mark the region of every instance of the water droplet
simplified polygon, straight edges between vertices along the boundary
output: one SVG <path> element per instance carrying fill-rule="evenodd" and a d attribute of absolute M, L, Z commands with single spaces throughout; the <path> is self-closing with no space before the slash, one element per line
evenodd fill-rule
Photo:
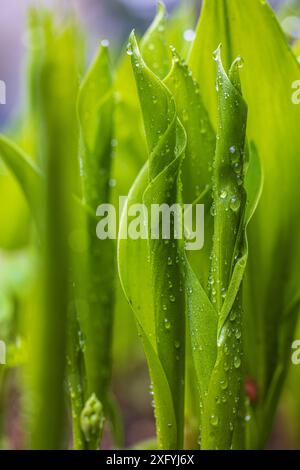
<path fill-rule="evenodd" d="M 231 146 L 230 149 L 229 148 L 231 154 L 235 154 L 236 150 L 236 147 L 235 146 Z"/>
<path fill-rule="evenodd" d="M 234 171 L 237 175 L 240 174 L 241 170 L 241 166 L 240 162 L 235 162 L 233 166 Z"/>
<path fill-rule="evenodd" d="M 214 218 L 216 214 L 216 209 L 215 204 L 212 204 L 210 211 L 211 214 Z"/>
<path fill-rule="evenodd" d="M 175 347 L 176 349 L 180 349 L 181 345 L 180 341 L 175 341 Z"/>
<path fill-rule="evenodd" d="M 215 427 L 217 427 L 219 423 L 219 418 L 215 415 L 211 415 L 210 420 L 211 425 Z"/>
<path fill-rule="evenodd" d="M 230 206 L 231 210 L 235 212 L 239 210 L 241 203 L 240 199 L 236 196 L 233 196 L 230 201 Z"/>
<path fill-rule="evenodd" d="M 190 42 L 192 42 L 195 38 L 196 34 L 194 30 L 190 29 L 188 29 L 184 31 L 183 36 L 185 40 L 185 41 Z"/>
<path fill-rule="evenodd" d="M 108 39 L 105 39 L 101 41 L 102 48 L 103 47 L 107 47 L 105 48 L 109 47 L 110 43 Z"/>
<path fill-rule="evenodd" d="M 236 316 L 236 312 L 234 309 L 230 314 L 230 321 L 232 321 L 233 322 L 236 318 L 237 314 Z"/>
<path fill-rule="evenodd" d="M 227 195 L 227 191 L 225 190 L 221 190 L 220 194 L 220 198 L 223 200 L 226 199 Z"/>
<path fill-rule="evenodd" d="M 126 51 L 129 56 L 132 56 L 133 55 L 133 51 L 130 43 L 129 45 L 128 43 Z"/>
<path fill-rule="evenodd" d="M 115 179 L 110 179 L 109 182 L 109 187 L 114 188 L 115 187 L 117 183 Z"/>
<path fill-rule="evenodd" d="M 234 362 L 234 367 L 238 369 L 241 365 L 241 361 L 240 357 L 236 356 L 235 355 Z"/>
<path fill-rule="evenodd" d="M 164 324 L 166 330 L 170 330 L 171 326 L 171 325 L 170 321 L 166 318 L 165 317 Z"/>
<path fill-rule="evenodd" d="M 236 339 L 240 339 L 241 337 L 241 332 L 238 328 L 235 333 L 235 335 Z"/>
<path fill-rule="evenodd" d="M 237 176 L 237 184 L 240 186 L 242 186 L 243 182 L 243 180 L 240 174 L 238 175 Z"/>
<path fill-rule="evenodd" d="M 171 256 L 170 258 L 169 256 L 167 262 L 168 266 L 171 266 L 173 263 Z"/>
<path fill-rule="evenodd" d="M 244 64 L 244 59 L 240 56 L 238 56 L 236 60 L 237 65 L 238 63 L 238 68 L 243 68 Z"/>
<path fill-rule="evenodd" d="M 188 122 L 189 120 L 189 115 L 187 110 L 185 108 L 182 112 L 182 117 L 184 122 Z"/>
<path fill-rule="evenodd" d="M 217 49 L 213 52 L 213 59 L 216 61 L 218 61 L 219 55 L 220 55 L 219 50 L 219 48 Z"/>
<path fill-rule="evenodd" d="M 170 302 L 174 303 L 176 300 L 176 298 L 172 293 L 169 297 Z"/>
<path fill-rule="evenodd" d="M 220 384 L 222 390 L 226 390 L 228 387 L 228 383 L 227 378 L 223 378 L 225 379 L 221 379 Z"/>

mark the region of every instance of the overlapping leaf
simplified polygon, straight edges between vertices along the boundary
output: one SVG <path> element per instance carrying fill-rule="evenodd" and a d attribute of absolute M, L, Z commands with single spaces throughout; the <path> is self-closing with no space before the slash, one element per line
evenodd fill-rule
<path fill-rule="evenodd" d="M 98 240 L 95 229 L 95 215 L 99 204 L 107 204 L 110 200 L 110 189 L 112 158 L 113 113 L 114 109 L 113 84 L 107 48 L 102 44 L 90 69 L 81 86 L 78 102 L 78 113 L 81 126 L 82 146 L 82 156 L 83 199 L 92 212 L 91 216 L 87 213 L 86 224 L 87 250 L 85 254 L 86 269 L 85 276 L 80 277 L 86 291 L 87 308 L 79 308 L 79 313 L 85 344 L 85 356 L 87 380 L 86 400 L 94 394 L 102 402 L 105 415 L 110 416 L 110 405 L 109 390 L 111 371 L 112 338 L 114 295 L 114 271 L 115 265 L 113 240 Z M 82 270 L 82 266 L 78 266 L 78 271 Z"/>
<path fill-rule="evenodd" d="M 152 353 L 148 359 L 152 376 L 155 398 L 158 433 L 160 446 L 171 448 L 182 445 L 183 416 L 185 319 L 184 296 L 182 292 L 180 263 L 181 249 L 176 240 L 123 240 L 125 215 L 123 217 L 119 241 L 119 268 L 123 287 L 137 317 L 139 325 L 151 344 Z M 158 78 L 145 65 L 133 36 L 131 40 L 133 68 L 135 73 L 143 114 L 149 151 L 149 161 L 137 180 L 131 193 L 127 205 L 128 209 L 138 202 L 145 204 L 149 213 L 152 204 L 160 204 L 165 203 L 171 205 L 178 201 L 178 188 L 177 184 L 185 143 L 185 134 L 177 118 L 174 101 L 168 90 Z M 132 276 L 134 272 L 143 273 L 143 288 L 136 286 Z M 167 407 L 167 395 L 172 398 Z M 145 348 L 148 353 L 151 349 Z"/>
<path fill-rule="evenodd" d="M 243 92 L 249 108 L 248 135 L 258 149 L 266 178 L 261 202 L 249 230 L 249 244 L 251 255 L 247 271 L 247 281 L 245 293 L 247 372 L 257 383 L 260 400 L 256 407 L 260 428 L 264 427 L 264 422 L 268 422 L 268 390 L 276 374 L 277 367 L 284 371 L 284 353 L 287 349 L 296 315 L 295 311 L 290 313 L 290 321 L 285 321 L 290 299 L 297 298 L 299 290 L 299 219 L 299 207 L 296 203 L 299 167 L 299 157 L 300 144 L 298 128 L 300 109 L 291 102 L 291 84 L 300 74 L 299 66 L 293 56 L 272 12 L 267 3 L 257 0 L 226 0 L 205 1 L 190 62 L 194 74 L 199 80 L 203 98 L 213 123 L 216 119 L 216 106 L 213 85 L 214 68 L 211 59 L 211 52 L 222 42 L 226 66 L 238 55 L 242 56 L 246 64 L 241 76 Z M 255 86 L 253 76 L 259 77 L 260 85 Z"/>
<path fill-rule="evenodd" d="M 32 160 L 25 153 L 6 137 L 2 136 L 0 138 L 0 157 L 10 169 L 17 180 L 22 189 L 35 218 L 41 225 L 41 217 L 40 196 L 42 184 L 41 177 L 41 173 Z"/>

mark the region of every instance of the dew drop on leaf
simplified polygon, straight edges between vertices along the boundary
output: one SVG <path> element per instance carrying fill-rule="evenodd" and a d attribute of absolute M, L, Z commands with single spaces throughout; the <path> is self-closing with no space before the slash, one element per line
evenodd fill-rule
<path fill-rule="evenodd" d="M 238 63 L 238 68 L 243 68 L 244 64 L 244 59 L 240 56 L 238 56 L 236 60 L 237 65 Z"/>
<path fill-rule="evenodd" d="M 129 44 L 128 43 L 126 51 L 129 56 L 132 56 L 133 55 L 133 51 L 131 45 Z"/>
<path fill-rule="evenodd" d="M 234 361 L 234 367 L 238 369 L 241 365 L 241 359 L 237 356 L 235 356 Z"/>
<path fill-rule="evenodd" d="M 216 49 L 213 53 L 213 58 L 217 63 L 219 56 L 219 49 Z"/>
<path fill-rule="evenodd" d="M 226 378 L 222 379 L 221 378 L 220 385 L 222 390 L 226 390 L 228 387 L 228 382 Z"/>
<path fill-rule="evenodd" d="M 230 206 L 231 210 L 235 212 L 239 210 L 241 204 L 240 200 L 237 196 L 233 196 L 230 201 Z"/>
<path fill-rule="evenodd" d="M 235 333 L 235 335 L 236 339 L 240 339 L 241 337 L 241 332 L 238 328 Z"/>
<path fill-rule="evenodd" d="M 217 427 L 219 423 L 219 418 L 215 415 L 211 415 L 210 420 L 211 425 L 215 427 Z"/>
<path fill-rule="evenodd" d="M 225 190 L 221 190 L 220 194 L 220 198 L 223 200 L 225 200 L 227 196 L 227 191 Z"/>
<path fill-rule="evenodd" d="M 230 314 L 230 321 L 232 321 L 233 322 L 236 318 L 237 314 L 236 316 L 236 313 L 234 309 Z"/>
<path fill-rule="evenodd" d="M 211 214 L 214 218 L 216 214 L 216 209 L 215 204 L 212 204 L 210 211 Z"/>

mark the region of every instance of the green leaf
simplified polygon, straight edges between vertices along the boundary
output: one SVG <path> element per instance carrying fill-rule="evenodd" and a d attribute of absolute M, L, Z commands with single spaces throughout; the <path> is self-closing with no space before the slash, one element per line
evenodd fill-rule
<path fill-rule="evenodd" d="M 1 135 L 0 138 L 0 157 L 5 163 L 14 175 L 23 191 L 28 203 L 37 222 L 41 225 L 41 196 L 42 180 L 41 173 L 33 161 L 19 148 L 11 141 L 7 138 Z"/>
<path fill-rule="evenodd" d="M 209 183 L 211 178 L 211 169 L 215 148 L 215 135 L 201 97 L 198 84 L 193 78 L 192 74 L 187 65 L 180 57 L 174 48 L 172 49 L 173 55 L 173 63 L 172 70 L 166 78 L 164 82 L 172 94 L 176 102 L 176 107 L 179 118 L 183 124 L 187 134 L 187 144 L 185 156 L 182 167 L 183 198 L 185 203 L 193 203 L 200 194 L 209 187 Z"/>
<path fill-rule="evenodd" d="M 83 199 L 92 212 L 91 216 L 86 212 L 86 242 L 87 250 L 83 261 L 86 271 L 82 275 L 82 262 L 78 267 L 83 290 L 86 291 L 87 305 L 79 304 L 79 314 L 85 342 L 85 359 L 87 379 L 86 399 L 93 394 L 100 400 L 103 405 L 106 417 L 109 413 L 110 406 L 109 391 L 112 365 L 111 360 L 114 296 L 115 258 L 113 241 L 108 239 L 98 240 L 95 229 L 95 216 L 98 205 L 108 203 L 110 199 L 110 183 L 112 162 L 111 158 L 112 150 L 113 120 L 114 107 L 113 84 L 107 47 L 102 45 L 80 88 L 78 103 L 78 112 L 81 128 L 82 150 Z"/>
<path fill-rule="evenodd" d="M 86 167 L 86 172 L 83 178 L 99 178 L 100 168 L 104 174 L 102 180 L 106 178 L 101 185 L 107 192 L 108 186 L 108 176 L 110 165 L 110 159 L 106 155 L 110 155 L 111 147 L 113 100 L 112 76 L 107 47 L 101 45 L 96 56 L 87 73 L 81 85 L 78 100 L 78 113 L 84 145 L 84 152 L 89 156 L 83 156 L 83 163 Z M 88 187 L 85 194 L 90 200 L 91 192 Z M 92 183 L 85 181 L 86 186 Z M 102 198 L 106 196 L 105 193 Z"/>
<path fill-rule="evenodd" d="M 34 294 L 33 312 L 30 327 L 30 357 L 28 362 L 30 382 L 30 396 L 32 400 L 30 426 L 30 447 L 36 449 L 57 449 L 63 447 L 64 433 L 63 421 L 64 399 L 64 381 L 66 369 L 67 327 L 67 314 L 70 298 L 70 274 L 72 267 L 72 257 L 70 251 L 70 236 L 74 228 L 72 193 L 77 192 L 79 168 L 77 159 L 78 149 L 78 131 L 75 106 L 78 89 L 78 75 L 80 67 L 78 34 L 76 26 L 70 20 L 62 28 L 56 27 L 51 14 L 41 13 L 38 17 L 40 32 L 40 44 L 39 63 L 37 68 L 36 87 L 38 122 L 38 135 L 39 163 L 45 176 L 40 197 L 42 206 L 43 231 L 41 237 L 40 264 Z"/>
<path fill-rule="evenodd" d="M 141 52 L 144 60 L 149 68 L 161 79 L 165 78 L 169 71 L 171 66 L 170 53 L 167 43 L 165 32 L 166 26 L 166 10 L 164 4 L 160 1 L 158 1 L 157 14 L 153 22 L 145 34 L 141 42 Z"/>
<path fill-rule="evenodd" d="M 245 212 L 245 218 L 240 248 L 240 253 L 235 265 L 233 271 L 229 287 L 223 304 L 219 322 L 221 326 L 228 316 L 229 312 L 230 312 L 244 276 L 248 257 L 248 251 L 247 228 L 256 210 L 262 193 L 264 180 L 260 160 L 255 145 L 251 142 L 250 149 L 250 156 L 249 165 L 246 171 L 245 178 L 245 187 L 247 198 L 247 202 Z"/>
<path fill-rule="evenodd" d="M 271 384 L 279 362 L 283 360 L 282 351 L 290 346 L 286 343 L 284 349 L 279 349 L 278 334 L 289 327 L 283 315 L 290 300 L 296 296 L 299 283 L 299 245 L 298 241 L 300 233 L 299 208 L 297 203 L 300 141 L 298 127 L 300 108 L 292 103 L 291 94 L 291 85 L 299 75 L 300 70 L 274 15 L 267 3 L 256 0 L 245 0 L 242 5 L 238 0 L 211 0 L 205 1 L 190 62 L 194 75 L 199 81 L 201 91 L 212 122 L 216 125 L 216 101 L 214 91 L 214 69 L 211 57 L 219 43 L 223 43 L 226 68 L 237 55 L 243 56 L 245 66 L 241 73 L 241 82 L 244 96 L 249 108 L 248 123 L 248 137 L 255 145 L 260 156 L 265 177 L 264 187 L 259 206 L 249 227 L 249 258 L 246 273 L 244 298 L 245 320 L 245 349 L 247 369 L 246 373 L 256 381 L 261 400 L 254 408 L 255 413 L 260 416 L 258 424 L 259 429 L 263 427 L 260 411 L 264 408 L 268 389 Z M 252 79 L 259 76 L 259 87 Z M 274 262 L 276 258 L 276 275 L 274 275 Z M 284 207 L 284 211 L 280 211 L 277 207 Z M 284 281 L 288 273 L 289 282 Z"/>
<path fill-rule="evenodd" d="M 129 193 L 127 203 L 123 210 L 118 242 L 118 259 L 119 273 L 123 289 L 129 303 L 133 309 L 149 367 L 155 402 L 155 411 L 157 423 L 158 446 L 163 449 L 168 448 L 176 448 L 177 442 L 177 435 L 175 413 L 170 387 L 160 360 L 158 356 L 156 340 L 151 273 L 151 269 L 149 259 L 149 250 L 147 240 L 142 239 L 134 240 L 127 237 L 127 225 L 125 221 L 126 215 L 129 207 L 142 202 L 144 191 L 148 184 L 149 172 L 147 163 L 136 180 Z M 136 273 L 141 273 L 142 286 L 134 281 Z"/>
<path fill-rule="evenodd" d="M 203 413 L 204 400 L 208 393 L 210 378 L 216 361 L 217 353 L 217 335 L 218 317 L 217 312 L 207 295 L 198 278 L 193 271 L 187 259 L 185 265 L 186 272 L 185 283 L 187 294 L 187 306 L 190 328 L 193 361 L 197 377 L 197 383 L 200 395 L 200 407 Z"/>
<path fill-rule="evenodd" d="M 199 86 L 193 77 L 192 72 L 173 48 L 173 65 L 171 70 L 164 82 L 174 97 L 178 115 L 185 128 L 187 135 L 187 144 L 185 153 L 185 157 L 182 164 L 182 170 L 181 178 L 183 186 L 183 200 L 185 204 L 205 203 L 205 244 L 202 250 L 190 252 L 188 257 L 193 269 L 203 284 L 205 285 L 207 281 L 209 269 L 209 257 L 211 253 L 212 245 L 212 235 L 213 219 L 210 213 L 210 209 L 212 204 L 211 191 L 211 173 L 214 153 L 215 151 L 215 134 L 210 122 L 199 91 Z"/>
<path fill-rule="evenodd" d="M 113 177 L 116 183 L 113 193 L 116 199 L 116 206 L 118 195 L 122 196 L 127 194 L 135 179 L 147 159 L 147 145 L 143 125 L 141 111 L 133 72 L 129 55 L 125 54 L 117 68 L 115 81 L 116 95 L 116 100 L 114 122 L 114 152 Z M 133 127 L 135 130 L 134 134 L 132 131 Z"/>
<path fill-rule="evenodd" d="M 163 420 L 163 415 L 157 413 L 157 421 L 158 439 L 162 448 L 172 448 L 175 441 L 178 447 L 182 447 L 183 429 L 183 403 L 184 389 L 185 299 L 182 290 L 182 276 L 179 259 L 183 256 L 180 244 L 173 238 L 167 243 L 163 240 L 149 240 L 149 244 L 144 241 L 122 240 L 126 216 L 122 218 L 119 241 L 119 270 L 125 292 L 136 314 L 141 316 L 141 325 L 155 350 L 165 375 L 172 398 L 172 405 L 176 418 L 176 426 L 171 422 Z M 132 62 L 141 103 L 149 152 L 149 162 L 136 182 L 135 191 L 131 193 L 128 204 L 129 209 L 136 202 L 135 195 L 139 197 L 137 202 L 146 204 L 149 213 L 152 204 L 167 204 L 171 206 L 178 201 L 179 194 L 178 183 L 180 166 L 186 140 L 185 133 L 176 116 L 174 100 L 168 90 L 146 65 L 141 56 L 133 34 L 130 39 L 132 51 Z M 129 275 L 126 259 L 138 246 L 138 261 L 134 256 L 130 256 L 130 270 L 136 267 L 136 272 L 141 272 L 143 283 L 140 294 L 136 294 L 133 277 Z M 164 394 L 162 381 L 157 381 L 152 375 L 153 385 L 156 390 L 155 399 L 157 409 L 163 410 L 160 401 Z M 151 300 L 144 311 L 140 301 L 140 296 Z M 146 264 L 145 271 L 141 271 L 141 264 Z M 146 314 L 148 320 L 142 322 Z M 173 231 L 175 221 L 171 223 Z M 170 439 L 171 427 L 173 437 Z"/>
<path fill-rule="evenodd" d="M 202 420 L 201 440 L 203 449 L 231 449 L 233 434 L 237 424 L 237 412 L 236 405 L 242 398 L 242 333 L 241 329 L 242 317 L 242 309 L 240 288 L 233 299 L 232 308 L 220 325 L 220 316 L 225 296 L 229 286 L 239 247 L 240 230 L 243 225 L 244 208 L 246 200 L 243 185 L 244 181 L 245 147 L 247 108 L 241 94 L 238 69 L 241 61 L 237 60 L 231 66 L 228 77 L 223 67 L 219 49 L 214 53 L 217 66 L 218 118 L 218 132 L 213 177 L 214 230 L 213 247 L 211 259 L 211 271 L 209 279 L 210 291 L 210 297 L 218 313 L 219 321 L 217 338 L 217 356 L 211 375 L 207 395 L 205 399 Z"/>

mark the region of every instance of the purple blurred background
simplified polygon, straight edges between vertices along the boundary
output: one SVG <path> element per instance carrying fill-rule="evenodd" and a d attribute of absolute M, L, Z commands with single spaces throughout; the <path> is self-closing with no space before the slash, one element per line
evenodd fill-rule
<path fill-rule="evenodd" d="M 22 68 L 26 50 L 26 11 L 29 5 L 42 5 L 57 9 L 74 8 L 88 36 L 88 43 L 90 50 L 94 50 L 99 40 L 106 38 L 110 40 L 113 45 L 122 44 L 126 39 L 130 31 L 134 26 L 138 31 L 143 32 L 152 20 L 156 9 L 156 0 L 5 0 L 1 3 L 0 28 L 0 79 L 6 83 L 6 106 L 0 104 L 0 128 L 4 125 L 13 117 L 17 117 L 21 96 Z M 169 13 L 182 2 L 186 5 L 193 4 L 200 8 L 202 0 L 165 0 Z M 274 8 L 285 0 L 269 0 Z M 287 0 L 292 2 L 297 0 Z"/>

